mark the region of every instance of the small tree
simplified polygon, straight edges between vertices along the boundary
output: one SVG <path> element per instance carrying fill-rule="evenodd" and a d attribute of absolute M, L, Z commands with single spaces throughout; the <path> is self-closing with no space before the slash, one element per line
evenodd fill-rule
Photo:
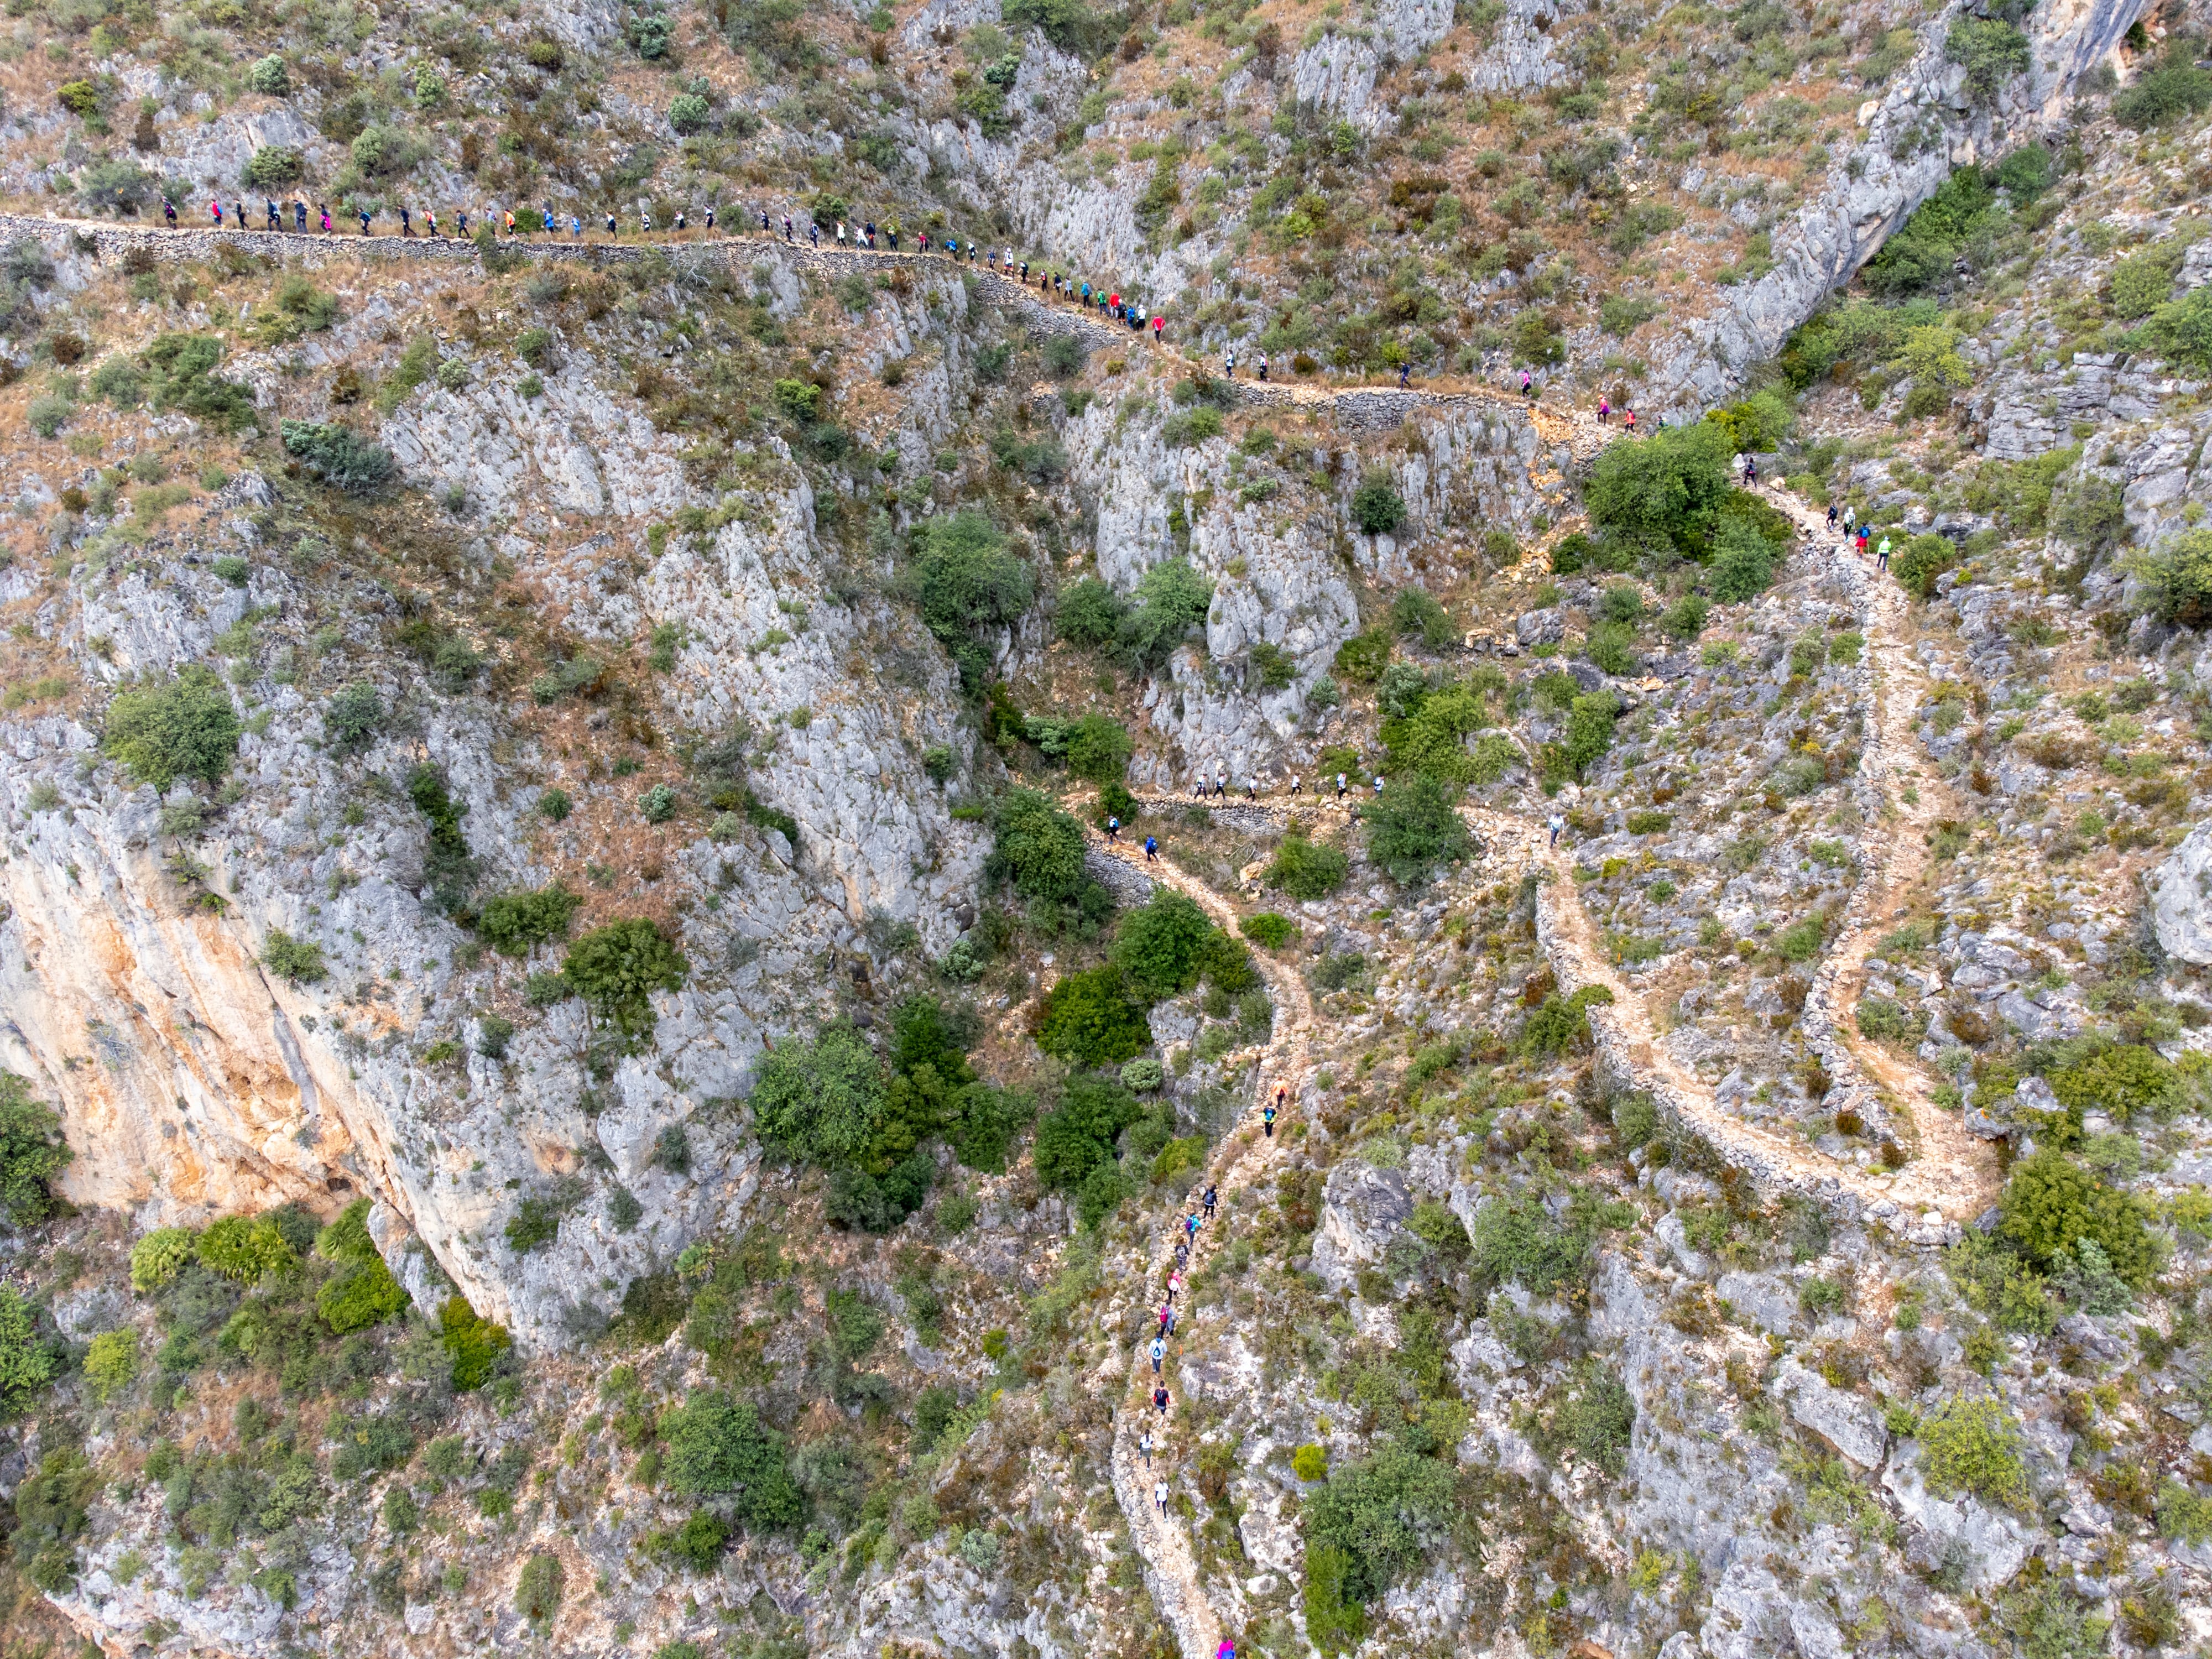
<path fill-rule="evenodd" d="M 1376 469 L 1366 474 L 1352 498 L 1352 512 L 1355 522 L 1363 533 L 1372 535 L 1393 533 L 1404 526 L 1407 516 L 1407 506 L 1389 474 Z"/>
<path fill-rule="evenodd" d="M 884 1069 L 873 1051 L 854 1027 L 841 1022 L 823 1026 L 811 1043 L 787 1041 L 763 1056 L 750 1102 L 762 1137 L 792 1156 L 836 1169 L 857 1161 L 873 1140 L 884 1113 Z"/>
<path fill-rule="evenodd" d="M 141 780 L 165 793 L 179 776 L 219 783 L 235 754 L 240 728 L 228 690 L 214 671 L 195 664 L 183 668 L 168 684 L 142 684 L 118 693 L 110 704 L 100 746 Z"/>
<path fill-rule="evenodd" d="M 1370 857 L 1402 886 L 1425 884 L 1440 866 L 1463 860 L 1473 851 L 1472 838 L 1455 809 L 1451 793 L 1433 778 L 1420 775 L 1392 787 L 1376 803 L 1370 813 Z"/>

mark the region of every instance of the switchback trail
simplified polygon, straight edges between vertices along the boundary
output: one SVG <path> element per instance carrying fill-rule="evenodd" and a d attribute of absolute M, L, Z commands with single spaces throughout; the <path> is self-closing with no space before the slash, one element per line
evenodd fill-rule
<path fill-rule="evenodd" d="M 1136 1443 L 1147 1426 L 1162 1423 L 1151 1401 L 1152 1375 L 1143 1351 L 1147 1338 L 1140 1340 L 1131 1358 L 1129 1383 L 1115 1425 L 1111 1465 L 1115 1492 L 1146 1567 L 1146 1583 L 1156 1605 L 1174 1629 L 1183 1659 L 1214 1659 L 1223 1636 L 1219 1616 L 1204 1593 L 1188 1533 L 1174 1516 L 1162 1516 L 1152 1504 L 1151 1483 L 1168 1474 L 1164 1454 L 1156 1449 L 1154 1470 L 1148 1470 Z M 1282 1156 L 1285 1123 L 1279 1121 L 1275 1137 L 1266 1137 L 1256 1120 L 1257 1109 L 1279 1085 L 1289 1091 L 1285 1105 L 1297 1101 L 1311 1062 L 1315 1012 L 1304 981 L 1295 969 L 1255 951 L 1252 959 L 1273 998 L 1275 1012 L 1268 1040 L 1255 1059 L 1254 1093 L 1237 1126 L 1224 1137 L 1187 1200 L 1192 1212 L 1206 1183 L 1216 1185 L 1220 1210 L 1194 1240 L 1186 1283 L 1194 1288 L 1217 1243 L 1228 1231 L 1237 1191 L 1257 1185 Z M 1204 884 L 1162 861 L 1147 863 L 1139 848 L 1104 840 L 1091 831 L 1094 848 L 1139 868 L 1152 879 L 1190 898 L 1232 937 L 1237 936 L 1239 913 Z M 1151 1247 L 1140 1305 L 1149 1308 L 1164 1299 L 1176 1237 L 1172 1230 Z M 1173 1357 L 1164 1375 L 1172 1400 L 1182 1395 Z M 1194 1315 L 1187 1300 L 1180 1313 L 1187 1331 Z"/>
<path fill-rule="evenodd" d="M 1872 678 L 1871 741 L 1861 767 L 1883 798 L 1883 825 L 1863 842 L 1880 851 L 1847 905 L 1844 927 L 1814 975 L 1800 1026 L 1831 1074 L 1833 1107 L 1877 1105 L 1881 1115 L 1902 1115 L 1907 1163 L 1895 1172 L 1832 1160 L 1799 1139 L 1745 1122 L 1714 1103 L 1712 1090 L 1669 1050 L 1650 1001 L 1607 962 L 1600 932 L 1583 908 L 1569 854 L 1549 846 L 1547 831 L 1530 818 L 1469 805 L 1462 811 L 1491 848 L 1516 868 L 1537 870 L 1539 935 L 1559 980 L 1569 987 L 1603 986 L 1614 1000 L 1589 1009 L 1594 1036 L 1608 1066 L 1767 1188 L 1794 1189 L 1826 1204 L 1846 1194 L 1919 1242 L 1937 1243 L 1992 1204 L 2002 1179 L 1994 1152 L 1932 1099 L 1925 1077 L 1857 1035 L 1850 1013 L 1865 980 L 1864 963 L 1927 863 L 1924 832 L 1937 815 L 1940 781 L 1922 770 L 1911 747 L 1918 675 L 1900 632 L 1906 611 L 1902 592 L 1847 552 L 1836 563 L 1862 623 Z M 1225 809 L 1284 822 L 1340 814 L 1343 809 L 1318 793 L 1305 805 L 1223 799 Z M 1784 491 L 1763 493 L 1804 531 L 1808 551 L 1828 533 L 1822 518 Z M 1169 814 L 1198 802 L 1158 794 L 1139 797 L 1146 811 Z"/>

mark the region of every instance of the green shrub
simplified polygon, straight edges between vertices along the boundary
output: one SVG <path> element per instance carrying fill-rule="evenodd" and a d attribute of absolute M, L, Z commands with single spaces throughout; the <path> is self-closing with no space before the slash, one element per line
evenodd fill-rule
<path fill-rule="evenodd" d="M 1344 1548 L 1332 1545 L 1310 1545 L 1306 1553 L 1306 1577 L 1303 1599 L 1308 1638 L 1324 1654 L 1346 1653 L 1358 1647 L 1369 1632 L 1364 1606 L 1347 1591 L 1352 1571 L 1352 1559 Z"/>
<path fill-rule="evenodd" d="M 1329 1462 L 1328 1449 L 1316 1443 L 1298 1446 L 1292 1454 L 1291 1463 L 1293 1472 L 1302 1481 L 1313 1482 L 1326 1478 Z"/>
<path fill-rule="evenodd" d="M 502 1327 L 476 1314 L 464 1297 L 457 1293 L 448 1298 L 440 1311 L 440 1334 L 449 1358 L 453 1387 L 462 1392 L 472 1391 L 489 1382 L 513 1343 L 508 1332 Z"/>
<path fill-rule="evenodd" d="M 1488 1284 L 1517 1283 L 1533 1297 L 1547 1297 L 1562 1287 L 1580 1282 L 1588 1271 L 1594 1243 L 1593 1231 L 1571 1212 L 1568 1221 L 1556 1218 L 1538 1198 L 1524 1192 L 1499 1196 L 1477 1212 L 1470 1235 L 1472 1263 L 1477 1274 Z"/>
<path fill-rule="evenodd" d="M 266 191 L 277 191 L 305 177 L 305 162 L 297 149 L 281 145 L 269 145 L 257 149 L 246 162 L 241 171 L 241 180 L 247 188 Z"/>
<path fill-rule="evenodd" d="M 1918 598 L 1926 599 L 1933 593 L 1936 578 L 1959 563 L 1959 550 L 1955 543 L 1940 534 L 1924 533 L 1907 538 L 1903 546 L 1893 551 L 1890 570 L 1899 585 Z"/>
<path fill-rule="evenodd" d="M 1079 1076 L 1069 1079 L 1060 1103 L 1038 1121 L 1033 1155 L 1039 1180 L 1050 1188 L 1061 1190 L 1079 1189 L 1096 1171 L 1112 1164 L 1115 1138 L 1145 1115 L 1143 1109 L 1128 1090 L 1103 1076 Z"/>
<path fill-rule="evenodd" d="M 1331 1473 L 1325 1486 L 1309 1495 L 1304 1508 L 1307 1548 L 1340 1551 L 1347 1561 L 1341 1593 L 1344 1601 L 1370 1602 L 1421 1563 L 1430 1541 L 1440 1538 L 1452 1513 L 1452 1474 L 1441 1462 L 1392 1444 L 1368 1458 L 1348 1462 Z"/>
<path fill-rule="evenodd" d="M 736 1495 L 727 1501 L 735 1517 L 751 1531 L 771 1531 L 791 1527 L 801 1518 L 804 1499 L 787 1465 L 782 1437 L 763 1425 L 750 1403 L 737 1401 L 721 1389 L 693 1390 L 684 1405 L 665 1416 L 660 1429 L 667 1448 L 662 1472 L 672 1489 L 684 1496 Z"/>
<path fill-rule="evenodd" d="M 2113 97 L 2111 106 L 2114 119 L 2122 126 L 2139 131 L 2164 124 L 2180 115 L 2197 112 L 2212 104 L 2212 74 L 2196 67 L 2188 51 L 2178 48 L 2155 67 L 2139 76 L 2134 83 Z"/>
<path fill-rule="evenodd" d="M 1732 453 L 1727 434 L 1716 425 L 1699 423 L 1656 431 L 1637 442 L 1608 444 L 1598 455 L 1584 496 L 1593 524 L 1636 538 L 1680 543 L 1706 532 L 1729 489 L 1728 469 Z"/>
<path fill-rule="evenodd" d="M 1370 535 L 1391 534 L 1403 526 L 1408 515 L 1406 505 L 1389 473 L 1377 470 L 1366 474 L 1352 498 L 1352 515 L 1361 532 Z"/>
<path fill-rule="evenodd" d="M 1090 880 L 1084 870 L 1084 836 L 1081 824 L 1041 793 L 1025 788 L 1010 789 L 999 803 L 995 817 L 996 836 L 992 866 L 1024 899 L 1073 902 Z"/>
<path fill-rule="evenodd" d="M 882 1066 L 865 1040 L 849 1024 L 834 1023 L 823 1027 L 811 1043 L 786 1042 L 762 1057 L 750 1102 L 762 1137 L 789 1155 L 831 1168 L 853 1163 L 861 1156 L 875 1136 L 885 1108 Z"/>
<path fill-rule="evenodd" d="M 139 779 L 165 793 L 179 777 L 195 778 L 211 785 L 220 782 L 236 752 L 240 728 L 228 690 L 213 670 L 194 664 L 181 670 L 167 684 L 143 684 L 118 693 L 109 705 L 100 746 Z"/>
<path fill-rule="evenodd" d="M 1294 830 L 1284 836 L 1261 878 L 1273 890 L 1286 892 L 1293 898 L 1308 901 L 1322 899 L 1342 886 L 1349 873 L 1348 856 L 1340 849 L 1313 843 L 1302 830 Z"/>
<path fill-rule="evenodd" d="M 1607 1370 L 1593 1370 L 1578 1389 L 1558 1407 L 1550 1426 L 1553 1435 L 1571 1446 L 1587 1460 L 1616 1478 L 1622 1472 L 1637 1413 L 1633 1401 L 1619 1377 Z"/>
<path fill-rule="evenodd" d="M 147 1295 L 170 1284 L 197 1256 L 197 1234 L 189 1229 L 172 1227 L 154 1230 L 139 1240 L 131 1251 L 130 1272 L 133 1289 Z"/>
<path fill-rule="evenodd" d="M 1378 628 L 1346 640 L 1339 647 L 1332 661 L 1334 672 L 1357 684 L 1370 684 L 1378 681 L 1389 663 L 1391 649 L 1391 636 L 1387 629 Z"/>
<path fill-rule="evenodd" d="M 2212 1539 L 2212 1497 L 2206 1497 L 2170 1478 L 2160 1486 L 2155 1502 L 2155 1513 L 2160 1534 L 2168 1540 L 2197 1547 Z"/>
<path fill-rule="evenodd" d="M 485 902 L 477 919 L 477 935 L 502 955 L 515 957 L 526 957 L 538 945 L 566 936 L 582 900 L 560 883 L 539 890 L 496 896 Z"/>
<path fill-rule="evenodd" d="M 270 1216 L 251 1218 L 233 1215 L 215 1222 L 198 1238 L 198 1259 L 215 1273 L 250 1285 L 267 1274 L 286 1272 L 298 1265 L 298 1257 Z"/>
<path fill-rule="evenodd" d="M 1755 531 L 1732 520 L 1723 520 L 1713 538 L 1713 555 L 1708 571 L 1715 600 L 1725 604 L 1741 603 L 1756 596 L 1771 586 L 1778 556 L 1775 546 Z"/>
<path fill-rule="evenodd" d="M 63 1206 L 51 1189 L 50 1182 L 75 1156 L 63 1135 L 59 1116 L 46 1105 L 29 1097 L 27 1080 L 14 1073 L 0 1073 L 0 1207 L 16 1227 L 29 1227 L 58 1212 Z"/>
<path fill-rule="evenodd" d="M 1547 768 L 1578 779 L 1609 750 L 1620 708 L 1619 701 L 1609 690 L 1576 696 L 1571 702 L 1562 740 L 1547 747 Z"/>
<path fill-rule="evenodd" d="M 1863 281 L 1878 297 L 1893 300 L 1927 289 L 1949 276 L 1958 259 L 1984 240 L 1990 233 L 1998 205 L 1986 173 L 1971 165 L 1954 169 L 1950 178 L 1901 225 L 1863 269 Z"/>
<path fill-rule="evenodd" d="M 171 333 L 158 337 L 143 355 L 152 380 L 155 406 L 161 411 L 179 410 L 233 432 L 252 423 L 254 406 L 250 391 L 243 386 L 216 377 L 212 372 L 222 355 L 222 343 L 213 337 Z"/>
<path fill-rule="evenodd" d="M 1267 949 L 1280 949 L 1299 933 L 1297 925 L 1278 913 L 1264 912 L 1247 916 L 1240 922 L 1240 930 L 1244 936 Z"/>
<path fill-rule="evenodd" d="M 1419 775 L 1389 787 L 1375 803 L 1370 814 L 1369 857 L 1401 886 L 1425 884 L 1441 866 L 1462 860 L 1473 853 L 1473 840 L 1455 806 L 1452 794 L 1433 778 Z"/>
<path fill-rule="evenodd" d="M 1969 1492 L 1994 1504 L 2018 1508 L 2029 1496 L 2025 1462 L 2021 1453 L 2018 1427 L 2001 1402 L 1994 1399 L 1953 1396 L 1920 1419 L 1919 1431 L 1930 1486 L 1942 1493 Z"/>
<path fill-rule="evenodd" d="M 981 513 L 965 509 L 925 519 L 915 533 L 915 562 L 912 584 L 924 623 L 952 655 L 971 694 L 980 690 L 988 659 L 977 636 L 984 630 L 1012 624 L 1030 605 L 1035 592 L 1034 574 L 1010 549 L 1006 538 Z"/>
<path fill-rule="evenodd" d="M 366 1223 L 370 1201 L 359 1199 L 318 1235 L 313 1246 L 316 1254 L 341 1266 L 341 1272 L 317 1290 L 317 1310 L 334 1333 L 341 1335 L 378 1324 L 405 1310 L 410 1297 L 390 1273 L 368 1231 Z"/>
<path fill-rule="evenodd" d="M 2212 626 L 2212 530 L 2186 530 L 2160 547 L 2130 557 L 2126 567 L 2141 587 L 2138 607 L 2160 622 L 2200 631 Z"/>
<path fill-rule="evenodd" d="M 668 118 L 670 125 L 677 134 L 688 136 L 704 131 L 711 120 L 711 110 L 706 97 L 692 93 L 684 93 L 676 96 L 669 105 Z"/>
<path fill-rule="evenodd" d="M 323 947 L 316 941 L 296 939 L 280 929 L 271 929 L 265 937 L 260 957 L 262 966 L 294 985 L 319 983 L 328 975 Z"/>
<path fill-rule="evenodd" d="M 674 789 L 667 782 L 655 784 L 639 799 L 638 805 L 641 815 L 649 824 L 664 823 L 673 817 L 678 807 L 678 799 Z"/>
<path fill-rule="evenodd" d="M 52 1349 L 38 1337 L 31 1306 L 12 1288 L 0 1284 L 0 1420 L 24 1413 L 56 1373 L 57 1359 Z M 19 1497 L 18 1515 L 21 1518 L 23 1506 Z"/>
<path fill-rule="evenodd" d="M 2140 1201 L 2110 1188 L 2051 1146 L 2014 1165 L 2000 1200 L 1999 1235 L 2014 1243 L 2036 1265 L 2048 1269 L 2084 1238 L 2095 1243 L 2108 1256 L 2113 1272 L 2133 1290 L 2143 1289 L 2155 1268 L 2158 1256 Z"/>
<path fill-rule="evenodd" d="M 1140 1053 L 1152 1043 L 1144 1004 L 1130 993 L 1120 969 L 1111 964 L 1061 978 L 1042 1000 L 1036 1037 L 1039 1048 L 1078 1066 L 1092 1066 L 1119 1063 Z"/>
<path fill-rule="evenodd" d="M 1983 19 L 1968 16 L 1954 21 L 1945 42 L 1945 57 L 1951 62 L 1965 68 L 1967 89 L 1981 105 L 1993 104 L 2006 82 L 2029 70 L 2033 52 L 2027 37 L 2016 26 L 2002 19 Z"/>
<path fill-rule="evenodd" d="M 51 394 L 42 394 L 33 398 L 27 408 L 26 422 L 40 437 L 49 439 L 58 436 L 74 412 L 74 405 L 67 398 Z"/>
<path fill-rule="evenodd" d="M 96 1399 L 104 1403 L 123 1392 L 137 1376 L 139 1360 L 138 1336 L 133 1329 L 118 1329 L 93 1337 L 82 1363 L 83 1373 Z"/>
<path fill-rule="evenodd" d="M 1129 912 L 1121 921 L 1109 956 L 1129 990 L 1146 1002 L 1156 1002 L 1189 988 L 1199 978 L 1217 931 L 1196 903 L 1182 894 L 1163 888 L 1146 905 Z"/>
<path fill-rule="evenodd" d="M 1159 1060 L 1150 1055 L 1141 1055 L 1126 1062 L 1121 1066 L 1118 1075 L 1123 1086 L 1135 1094 L 1156 1093 L 1165 1083 L 1165 1070 Z"/>
<path fill-rule="evenodd" d="M 1127 607 L 1106 583 L 1092 576 L 1073 584 L 1060 595 L 1055 623 L 1060 637 L 1082 647 L 1098 648 L 1113 644 Z"/>
<path fill-rule="evenodd" d="M 280 423 L 280 434 L 285 451 L 299 459 L 312 477 L 348 492 L 359 493 L 374 489 L 391 478 L 396 465 L 391 453 L 381 445 L 357 434 L 343 425 L 286 420 Z"/>
<path fill-rule="evenodd" d="M 550 1626 L 558 1612 L 565 1588 L 565 1571 L 558 1556 L 544 1552 L 532 1553 L 524 1564 L 517 1581 L 515 1607 L 534 1629 L 543 1630 Z"/>
<path fill-rule="evenodd" d="M 1212 586 L 1183 558 L 1176 557 L 1151 567 L 1139 580 L 1117 629 L 1115 650 L 1118 659 L 1132 668 L 1155 665 L 1165 659 L 1206 617 L 1212 598 Z"/>
<path fill-rule="evenodd" d="M 1070 775 L 1103 785 L 1121 783 L 1134 748 L 1127 728 L 1109 716 L 1090 713 L 1076 721 L 1067 734 L 1066 763 Z"/>
<path fill-rule="evenodd" d="M 290 86 L 286 64 L 280 55 L 272 53 L 254 61 L 248 68 L 246 77 L 250 90 L 264 96 L 283 97 L 289 95 Z"/>
<path fill-rule="evenodd" d="M 1162 436 L 1164 442 L 1170 448 L 1190 447 L 1220 436 L 1225 429 L 1225 422 L 1220 410 L 1208 405 L 1201 405 L 1170 414 L 1163 423 Z"/>
<path fill-rule="evenodd" d="M 653 991 L 677 992 L 684 987 L 689 966 L 672 942 L 650 921 L 635 918 L 610 923 L 583 936 L 570 950 L 560 972 L 575 994 L 584 997 L 597 1017 L 632 1037 L 651 1031 L 655 1021 L 649 997 Z"/>

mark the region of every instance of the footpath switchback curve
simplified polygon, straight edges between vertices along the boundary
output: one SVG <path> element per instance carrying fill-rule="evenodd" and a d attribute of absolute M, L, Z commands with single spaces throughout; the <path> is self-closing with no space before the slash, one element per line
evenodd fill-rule
<path fill-rule="evenodd" d="M 769 258 L 830 280 L 857 273 L 954 269 L 994 304 L 1018 313 L 1033 335 L 1077 335 L 1096 346 L 1181 353 L 1178 346 L 1157 347 L 1149 329 L 1133 330 L 1103 319 L 1095 308 L 1055 296 L 1038 281 L 1025 283 L 981 263 L 936 252 L 816 246 L 745 230 L 711 233 L 695 231 L 611 239 L 589 232 L 580 240 L 543 234 L 501 238 L 499 252 L 534 260 L 575 260 L 595 264 L 625 264 L 653 257 L 717 261 L 743 272 Z M 204 259 L 227 246 L 275 260 L 296 259 L 316 266 L 386 261 L 480 264 L 482 255 L 473 241 L 458 238 L 202 226 L 185 227 L 0 214 L 0 243 L 28 236 L 55 253 L 85 251 L 105 262 L 143 249 L 166 263 Z M 1619 433 L 1587 410 L 1559 409 L 1478 381 L 1424 387 L 1253 380 L 1249 366 L 1233 382 L 1241 402 L 1251 406 L 1324 410 L 1339 424 L 1352 430 L 1387 430 L 1414 415 L 1485 405 L 1520 411 L 1548 447 L 1566 447 L 1577 460 L 1587 460 Z M 1184 357 L 1187 368 L 1207 367 Z"/>

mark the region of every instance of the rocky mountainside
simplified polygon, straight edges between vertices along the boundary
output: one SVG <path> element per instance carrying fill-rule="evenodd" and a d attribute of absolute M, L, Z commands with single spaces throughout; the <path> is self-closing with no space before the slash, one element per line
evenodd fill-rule
<path fill-rule="evenodd" d="M 2212 1240 L 2212 530 L 2203 528 L 2212 98 L 2203 19 L 2131 3 L 1926 9 L 1212 4 L 612 5 L 559 13 L 26 4 L 0 26 L 0 1591 L 9 1652 L 435 1655 L 493 1644 L 593 1655 L 1337 1653 L 2142 1655 L 2212 1643 L 2212 1437 L 2203 1293 Z"/>

